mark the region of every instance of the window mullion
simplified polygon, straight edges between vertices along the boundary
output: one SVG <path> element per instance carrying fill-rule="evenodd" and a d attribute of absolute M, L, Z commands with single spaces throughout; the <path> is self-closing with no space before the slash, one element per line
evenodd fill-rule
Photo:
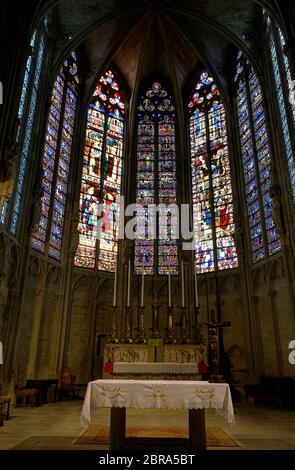
<path fill-rule="evenodd" d="M 213 247 L 214 266 L 214 270 L 217 270 L 217 247 L 216 234 L 215 213 L 214 200 L 213 181 L 211 163 L 211 152 L 210 131 L 208 113 L 208 111 L 205 112 L 206 134 L 206 141 L 207 145 L 206 160 L 209 176 L 209 200 L 210 206 L 211 224 Z"/>
<path fill-rule="evenodd" d="M 160 204 L 159 203 L 159 121 L 155 121 L 155 130 L 154 153 L 154 173 L 155 171 L 154 186 L 155 196 L 154 200 L 156 205 Z M 159 238 L 159 218 L 160 214 L 156 212 L 156 238 L 154 246 L 154 274 L 159 274 L 159 258 L 158 260 L 159 252 L 158 248 Z"/>
<path fill-rule="evenodd" d="M 106 158 L 106 143 L 108 128 L 109 113 L 108 110 L 108 101 L 106 104 L 106 108 L 104 125 L 103 134 L 103 138 L 101 154 L 101 164 L 100 179 L 99 200 L 99 204 L 103 204 L 104 186 L 104 176 L 105 178 L 104 169 L 104 165 Z M 100 241 L 101 240 L 96 237 L 96 258 L 95 262 L 96 268 L 97 270 L 98 268 L 100 253 Z M 97 219 L 97 234 L 98 232 L 98 223 L 102 223 Z"/>

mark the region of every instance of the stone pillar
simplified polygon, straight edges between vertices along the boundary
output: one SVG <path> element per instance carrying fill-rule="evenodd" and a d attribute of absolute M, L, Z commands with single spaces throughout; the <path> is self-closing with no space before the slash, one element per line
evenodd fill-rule
<path fill-rule="evenodd" d="M 279 326 L 278 320 L 277 301 L 276 302 L 277 295 L 277 291 L 274 289 L 270 289 L 268 293 L 270 301 L 270 306 L 272 314 L 275 343 L 277 361 L 278 373 L 281 376 L 285 375 L 284 374 L 284 364 L 281 346 L 281 344 Z"/>
<path fill-rule="evenodd" d="M 36 361 L 37 357 L 38 343 L 43 306 L 44 298 L 44 294 L 45 280 L 41 277 L 39 280 L 38 287 L 36 291 L 36 299 L 33 316 L 32 323 L 32 331 L 30 347 L 30 351 L 28 361 L 27 378 L 32 379 L 36 378 L 35 377 Z"/>

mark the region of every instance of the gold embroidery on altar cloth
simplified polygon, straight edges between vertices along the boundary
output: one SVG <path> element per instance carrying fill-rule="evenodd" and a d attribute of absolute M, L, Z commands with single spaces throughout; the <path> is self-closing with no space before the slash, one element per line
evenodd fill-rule
<path fill-rule="evenodd" d="M 214 388 L 209 386 L 210 387 L 197 387 L 195 390 L 196 397 L 200 399 L 202 401 L 207 401 L 209 398 L 209 402 L 211 405 L 211 401 L 215 398 L 215 390 Z"/>

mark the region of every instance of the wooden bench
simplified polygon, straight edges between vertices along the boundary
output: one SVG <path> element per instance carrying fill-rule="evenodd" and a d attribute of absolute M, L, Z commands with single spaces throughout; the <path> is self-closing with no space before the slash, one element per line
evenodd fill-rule
<path fill-rule="evenodd" d="M 262 375 L 259 384 L 246 384 L 244 387 L 246 393 L 247 401 L 249 401 L 249 397 L 253 398 L 256 404 L 271 405 L 275 405 L 281 408 L 291 409 L 295 409 L 295 378 L 291 377 L 268 376 Z"/>

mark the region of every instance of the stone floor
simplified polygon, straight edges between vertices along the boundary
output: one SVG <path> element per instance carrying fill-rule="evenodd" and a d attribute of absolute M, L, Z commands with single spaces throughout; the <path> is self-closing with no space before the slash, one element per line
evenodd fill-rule
<path fill-rule="evenodd" d="M 56 450 L 60 449 L 67 450 L 95 450 L 96 446 L 77 445 L 73 444 L 84 429 L 79 422 L 80 413 L 83 402 L 60 402 L 33 408 L 24 408 L 20 407 L 12 409 L 10 421 L 4 421 L 4 426 L 0 428 L 0 450 L 14 449 L 19 450 Z M 295 450 L 295 411 L 282 410 L 253 406 L 235 406 L 236 425 L 232 428 L 222 417 L 215 415 L 213 411 L 206 412 L 206 425 L 211 426 L 221 426 L 226 432 L 240 443 L 240 447 L 232 448 L 234 450 L 254 449 L 265 450 Z M 183 427 L 187 425 L 187 412 L 180 410 L 152 410 L 127 410 L 127 421 L 130 426 L 142 425 L 147 426 L 166 426 Z M 109 424 L 109 410 L 102 409 L 95 412 L 92 424 L 100 424 L 105 426 Z"/>

